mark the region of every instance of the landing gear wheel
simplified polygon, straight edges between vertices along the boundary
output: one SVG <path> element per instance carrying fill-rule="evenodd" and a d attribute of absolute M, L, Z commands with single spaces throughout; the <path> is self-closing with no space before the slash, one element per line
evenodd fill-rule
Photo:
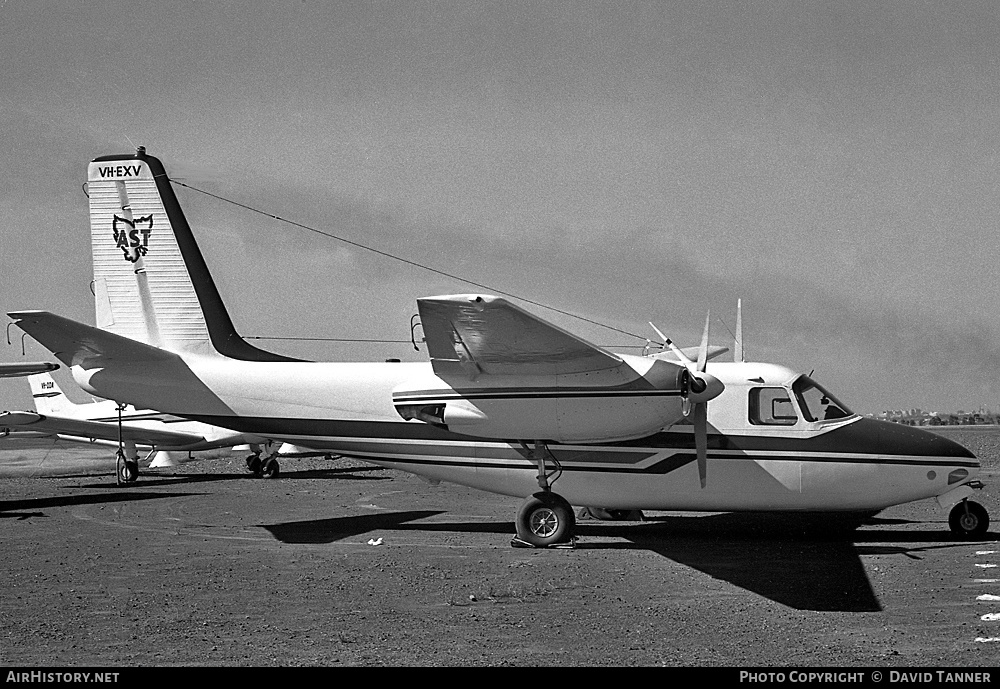
<path fill-rule="evenodd" d="M 267 458 L 260 464 L 259 476 L 266 479 L 276 478 L 279 474 L 279 464 L 277 460 L 273 458 Z"/>
<path fill-rule="evenodd" d="M 261 463 L 259 455 L 251 455 L 246 458 L 246 463 L 248 471 L 253 474 L 258 475 L 260 471 Z"/>
<path fill-rule="evenodd" d="M 960 538 L 969 539 L 980 538 L 987 533 L 989 526 L 989 514 L 983 506 L 975 502 L 964 500 L 954 506 L 949 515 L 949 525 L 953 533 Z"/>
<path fill-rule="evenodd" d="M 575 517 L 571 506 L 559 495 L 549 492 L 539 492 L 526 499 L 517 513 L 516 522 L 517 537 L 523 541 L 537 547 L 544 547 L 569 542 L 572 538 L 575 525 Z"/>
<path fill-rule="evenodd" d="M 116 458 L 116 477 L 118 485 L 127 485 L 135 482 L 138 476 L 138 461 L 125 458 L 120 452 Z"/>

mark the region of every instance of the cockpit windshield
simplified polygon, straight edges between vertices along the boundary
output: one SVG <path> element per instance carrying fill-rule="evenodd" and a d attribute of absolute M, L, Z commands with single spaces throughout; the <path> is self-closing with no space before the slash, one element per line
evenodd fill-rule
<path fill-rule="evenodd" d="M 804 416 L 809 421 L 819 421 L 845 418 L 854 415 L 849 409 L 827 391 L 807 376 L 802 375 L 793 383 L 792 388 Z"/>

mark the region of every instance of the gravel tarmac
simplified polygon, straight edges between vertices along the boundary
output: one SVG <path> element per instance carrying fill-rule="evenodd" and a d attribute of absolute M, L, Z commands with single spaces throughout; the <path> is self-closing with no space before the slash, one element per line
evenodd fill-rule
<path fill-rule="evenodd" d="M 239 455 L 145 471 L 132 487 L 116 487 L 108 449 L 71 446 L 0 452 L 0 530 L 3 542 L 0 665 L 57 667 L 218 666 L 564 666 L 994 668 L 1000 660 L 1000 555 L 995 528 L 979 541 L 956 541 L 947 528 L 947 513 L 930 500 L 888 509 L 853 531 L 785 515 L 646 513 L 644 522 L 580 521 L 575 549 L 512 549 L 513 519 L 521 500 L 446 484 L 432 485 L 410 475 L 343 458 L 283 459 L 279 479 L 254 479 Z M 983 462 L 986 488 L 975 497 L 1000 522 L 1000 428 L 960 428 L 940 431 L 973 449 Z"/>

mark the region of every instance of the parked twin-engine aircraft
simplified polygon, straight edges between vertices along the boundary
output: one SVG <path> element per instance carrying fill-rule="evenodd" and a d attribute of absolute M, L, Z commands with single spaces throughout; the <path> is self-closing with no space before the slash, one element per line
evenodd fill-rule
<path fill-rule="evenodd" d="M 0 428 L 38 433 L 73 442 L 108 445 L 120 445 L 116 471 L 119 484 L 133 483 L 139 475 L 139 448 L 147 449 L 150 468 L 175 465 L 193 458 L 191 453 L 198 452 L 201 459 L 211 456 L 211 452 L 241 446 L 248 446 L 252 453 L 247 459 L 248 469 L 260 477 L 271 478 L 279 474 L 278 457 L 297 450 L 284 445 L 276 452 L 267 452 L 262 459 L 260 453 L 271 446 L 266 439 L 150 410 L 140 409 L 110 401 L 76 404 L 69 399 L 48 372 L 28 376 L 36 411 L 0 411 Z"/>
<path fill-rule="evenodd" d="M 160 161 L 139 149 L 136 154 L 96 158 L 88 169 L 95 288 L 100 300 L 97 329 L 39 310 L 8 314 L 70 369 L 77 383 L 93 394 L 252 434 L 354 457 L 436 479 L 526 499 L 517 514 L 515 544 L 556 545 L 572 541 L 575 519 L 570 504 L 625 510 L 875 512 L 896 504 L 932 497 L 951 511 L 950 526 L 960 536 L 981 536 L 989 526 L 986 510 L 967 499 L 978 486 L 979 461 L 963 446 L 926 431 L 863 418 L 851 412 L 812 379 L 780 365 L 744 362 L 739 341 L 734 362 L 709 361 L 706 336 L 694 361 L 681 357 L 619 355 L 594 345 L 500 298 L 482 295 L 454 295 L 417 299 L 431 363 L 330 363 L 293 360 L 254 348 L 236 333 Z"/>

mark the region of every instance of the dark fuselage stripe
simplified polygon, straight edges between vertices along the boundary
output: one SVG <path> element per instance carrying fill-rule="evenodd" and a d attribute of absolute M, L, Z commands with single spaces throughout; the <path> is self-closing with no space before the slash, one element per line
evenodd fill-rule
<path fill-rule="evenodd" d="M 677 397 L 682 394 L 678 391 L 670 390 L 666 391 L 648 390 L 587 390 L 579 391 L 560 389 L 561 390 L 517 391 L 493 391 L 488 393 L 434 394 L 415 396 L 397 393 L 393 395 L 393 404 L 429 403 L 470 399 L 482 400 L 557 399 L 642 397 Z"/>
<path fill-rule="evenodd" d="M 709 459 L 715 461 L 723 460 L 750 461 L 761 459 L 786 462 L 867 464 L 942 468 L 940 467 L 973 468 L 978 467 L 977 463 L 960 462 L 939 458 L 915 461 L 880 459 L 814 457 L 792 457 L 782 456 L 768 457 L 734 456 L 716 457 L 709 455 Z M 457 459 L 400 457 L 381 453 L 354 451 L 343 451 L 344 455 L 403 464 L 445 466 L 458 466 L 497 469 L 536 469 L 532 459 L 522 462 Z M 579 462 L 559 461 L 560 469 L 567 472 L 646 474 L 665 474 L 685 465 L 696 461 L 696 453 L 679 453 L 647 467 L 626 466 L 618 465 L 587 466 Z"/>

